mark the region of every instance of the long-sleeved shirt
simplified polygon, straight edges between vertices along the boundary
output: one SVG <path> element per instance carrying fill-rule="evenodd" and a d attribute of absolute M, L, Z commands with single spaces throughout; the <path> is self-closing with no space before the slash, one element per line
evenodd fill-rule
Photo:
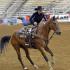
<path fill-rule="evenodd" d="M 41 19 L 44 18 L 44 14 L 43 13 L 39 14 L 37 13 L 39 12 L 35 12 L 30 18 L 30 23 L 34 25 L 34 24 L 32 23 L 37 22 L 37 24 L 41 22 L 39 21 L 43 20 Z"/>

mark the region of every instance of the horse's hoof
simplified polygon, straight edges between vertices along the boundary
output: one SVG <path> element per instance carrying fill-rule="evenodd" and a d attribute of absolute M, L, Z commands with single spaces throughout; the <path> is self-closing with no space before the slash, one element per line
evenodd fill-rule
<path fill-rule="evenodd" d="M 55 66 L 55 62 L 51 62 L 53 66 L 54 64 Z"/>
<path fill-rule="evenodd" d="M 52 66 L 49 70 L 53 70 Z"/>
<path fill-rule="evenodd" d="M 36 69 L 38 69 L 40 68 L 36 65 L 34 65 L 35 70 Z"/>
<path fill-rule="evenodd" d="M 25 66 L 24 70 L 28 70 L 27 66 L 26 68 Z"/>

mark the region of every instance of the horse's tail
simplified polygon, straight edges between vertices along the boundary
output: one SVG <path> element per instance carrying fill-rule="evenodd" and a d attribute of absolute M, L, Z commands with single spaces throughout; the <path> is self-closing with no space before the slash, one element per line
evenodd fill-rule
<path fill-rule="evenodd" d="M 2 55 L 2 52 L 6 46 L 6 44 L 8 44 L 10 40 L 11 36 L 3 36 L 0 41 L 0 52 Z"/>

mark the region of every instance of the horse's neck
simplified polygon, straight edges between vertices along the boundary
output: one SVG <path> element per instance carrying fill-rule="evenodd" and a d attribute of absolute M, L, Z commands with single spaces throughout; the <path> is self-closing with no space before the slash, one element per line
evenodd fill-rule
<path fill-rule="evenodd" d="M 41 22 L 38 28 L 38 34 L 42 36 L 44 39 L 48 39 L 49 34 L 50 30 L 49 31 L 48 23 L 46 22 Z"/>

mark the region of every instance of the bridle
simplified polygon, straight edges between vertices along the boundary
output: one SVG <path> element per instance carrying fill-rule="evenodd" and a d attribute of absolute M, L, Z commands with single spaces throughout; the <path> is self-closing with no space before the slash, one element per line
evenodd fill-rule
<path fill-rule="evenodd" d="M 49 43 L 51 39 L 52 39 L 55 33 L 54 31 L 53 33 L 49 38 L 47 41 L 49 42 L 47 43 Z"/>
<path fill-rule="evenodd" d="M 45 43 L 45 44 L 47 48 L 47 44 L 48 45 L 50 41 L 53 37 L 55 33 L 54 31 L 51 36 L 50 35 L 49 39 L 43 39 Z"/>
<path fill-rule="evenodd" d="M 45 40 L 44 38 L 44 40 L 46 44 L 46 47 L 50 41 L 53 37 L 55 33 L 54 31 L 50 37 L 48 37 L 50 38 Z M 46 20 L 45 19 L 45 21 L 46 21 Z M 49 33 L 49 30 L 48 31 Z"/>

